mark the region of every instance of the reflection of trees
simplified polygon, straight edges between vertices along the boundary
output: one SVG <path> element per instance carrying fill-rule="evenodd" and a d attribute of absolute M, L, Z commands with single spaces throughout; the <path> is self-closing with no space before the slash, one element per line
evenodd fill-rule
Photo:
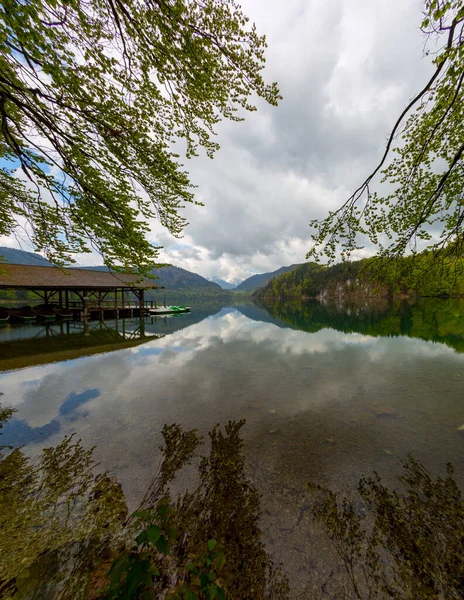
<path fill-rule="evenodd" d="M 317 301 L 302 302 L 298 301 L 284 303 L 276 302 L 264 304 L 270 315 L 297 329 L 310 332 L 315 332 L 325 328 L 331 328 L 346 333 L 360 333 L 364 335 L 388 337 L 405 336 L 446 344 L 459 352 L 464 352 L 464 299 L 420 299 L 416 303 L 404 302 L 365 302 L 321 303 Z"/>
<path fill-rule="evenodd" d="M 55 448 L 46 449 L 38 460 L 29 460 L 20 449 L 0 456 L 0 598 L 12 599 L 54 597 L 58 589 L 60 598 L 123 598 L 108 592 L 106 575 L 113 563 L 112 579 L 125 584 L 129 567 L 136 567 L 131 572 L 137 584 L 127 598 L 208 598 L 203 591 L 215 589 L 216 598 L 284 600 L 291 597 L 289 582 L 280 569 L 276 568 L 262 541 L 259 492 L 247 478 L 240 431 L 243 423 L 229 422 L 223 432 L 218 426 L 211 431 L 209 453 L 199 453 L 202 442 L 196 430 L 184 431 L 177 425 L 164 426 L 163 460 L 135 516 L 128 518 L 123 494 L 119 484 L 105 474 L 96 475 L 91 450 L 84 450 L 80 442 L 68 437 Z M 350 501 L 314 484 L 301 511 L 308 510 L 323 525 L 339 557 L 328 580 L 319 581 L 315 572 L 311 590 L 303 598 L 413 598 L 422 599 L 464 597 L 464 502 L 450 466 L 444 478 L 431 476 L 416 460 L 408 458 L 396 492 L 385 487 L 378 476 L 361 479 L 357 499 Z M 172 498 L 172 483 L 182 469 L 191 463 L 198 466 L 197 486 Z M 0 420 L 11 418 L 11 411 L 0 410 Z M 137 572 L 145 575 L 138 586 Z M 114 564 L 120 569 L 116 579 Z"/>

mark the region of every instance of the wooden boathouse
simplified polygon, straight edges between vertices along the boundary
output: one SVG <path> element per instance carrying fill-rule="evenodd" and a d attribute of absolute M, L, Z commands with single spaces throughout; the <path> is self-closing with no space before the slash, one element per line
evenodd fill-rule
<path fill-rule="evenodd" d="M 52 305 L 72 310 L 74 320 L 117 318 L 143 316 L 153 302 L 145 303 L 144 290 L 160 288 L 151 280 L 141 280 L 134 274 L 75 268 L 65 268 L 11 264 L 0 264 L 0 290 L 27 290 L 32 292 L 46 305 Z"/>

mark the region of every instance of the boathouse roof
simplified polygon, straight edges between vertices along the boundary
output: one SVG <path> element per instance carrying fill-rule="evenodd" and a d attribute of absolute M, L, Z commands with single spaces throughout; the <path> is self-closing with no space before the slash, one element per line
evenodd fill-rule
<path fill-rule="evenodd" d="M 154 284 L 154 280 L 146 279 L 138 281 L 139 275 L 77 268 L 60 268 L 52 266 L 40 266 L 9 264 L 0 264 L 0 289 L 40 289 L 53 290 L 66 289 L 70 290 L 75 289 L 82 290 L 86 289 L 97 290 L 132 289 L 152 289 L 160 287 Z"/>

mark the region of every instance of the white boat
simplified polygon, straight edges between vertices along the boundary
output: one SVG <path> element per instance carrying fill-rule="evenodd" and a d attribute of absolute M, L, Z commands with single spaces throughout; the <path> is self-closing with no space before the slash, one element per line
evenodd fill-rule
<path fill-rule="evenodd" d="M 149 315 L 175 314 L 180 314 L 190 312 L 191 308 L 192 307 L 188 307 L 180 305 L 181 306 L 163 306 L 149 309 Z"/>

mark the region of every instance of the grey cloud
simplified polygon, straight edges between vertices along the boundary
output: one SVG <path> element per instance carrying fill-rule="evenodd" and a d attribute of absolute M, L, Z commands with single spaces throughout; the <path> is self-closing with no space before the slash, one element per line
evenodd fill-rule
<path fill-rule="evenodd" d="M 245 123 L 222 123 L 218 130 L 221 149 L 213 162 L 203 157 L 186 165 L 198 186 L 197 195 L 205 204 L 205 208 L 191 207 L 186 211 L 190 225 L 186 231 L 192 243 L 207 250 L 212 263 L 222 258 L 220 275 L 228 275 L 228 266 L 238 259 L 245 265 L 254 263 L 257 256 L 273 255 L 276 268 L 289 258 L 282 249 L 290 243 L 300 252 L 291 262 L 302 262 L 310 243 L 309 220 L 324 217 L 328 209 L 337 207 L 375 165 L 383 150 L 386 137 L 399 112 L 428 76 L 431 64 L 421 59 L 423 41 L 418 29 L 422 4 L 420 0 L 408 3 L 398 0 L 390 2 L 330 1 L 249 2 L 243 2 L 243 8 L 268 35 L 269 49 L 266 73 L 269 80 L 278 79 L 284 99 L 277 109 L 258 102 L 258 112 L 249 114 Z M 196 267 L 205 270 L 212 268 L 203 254 Z"/>

